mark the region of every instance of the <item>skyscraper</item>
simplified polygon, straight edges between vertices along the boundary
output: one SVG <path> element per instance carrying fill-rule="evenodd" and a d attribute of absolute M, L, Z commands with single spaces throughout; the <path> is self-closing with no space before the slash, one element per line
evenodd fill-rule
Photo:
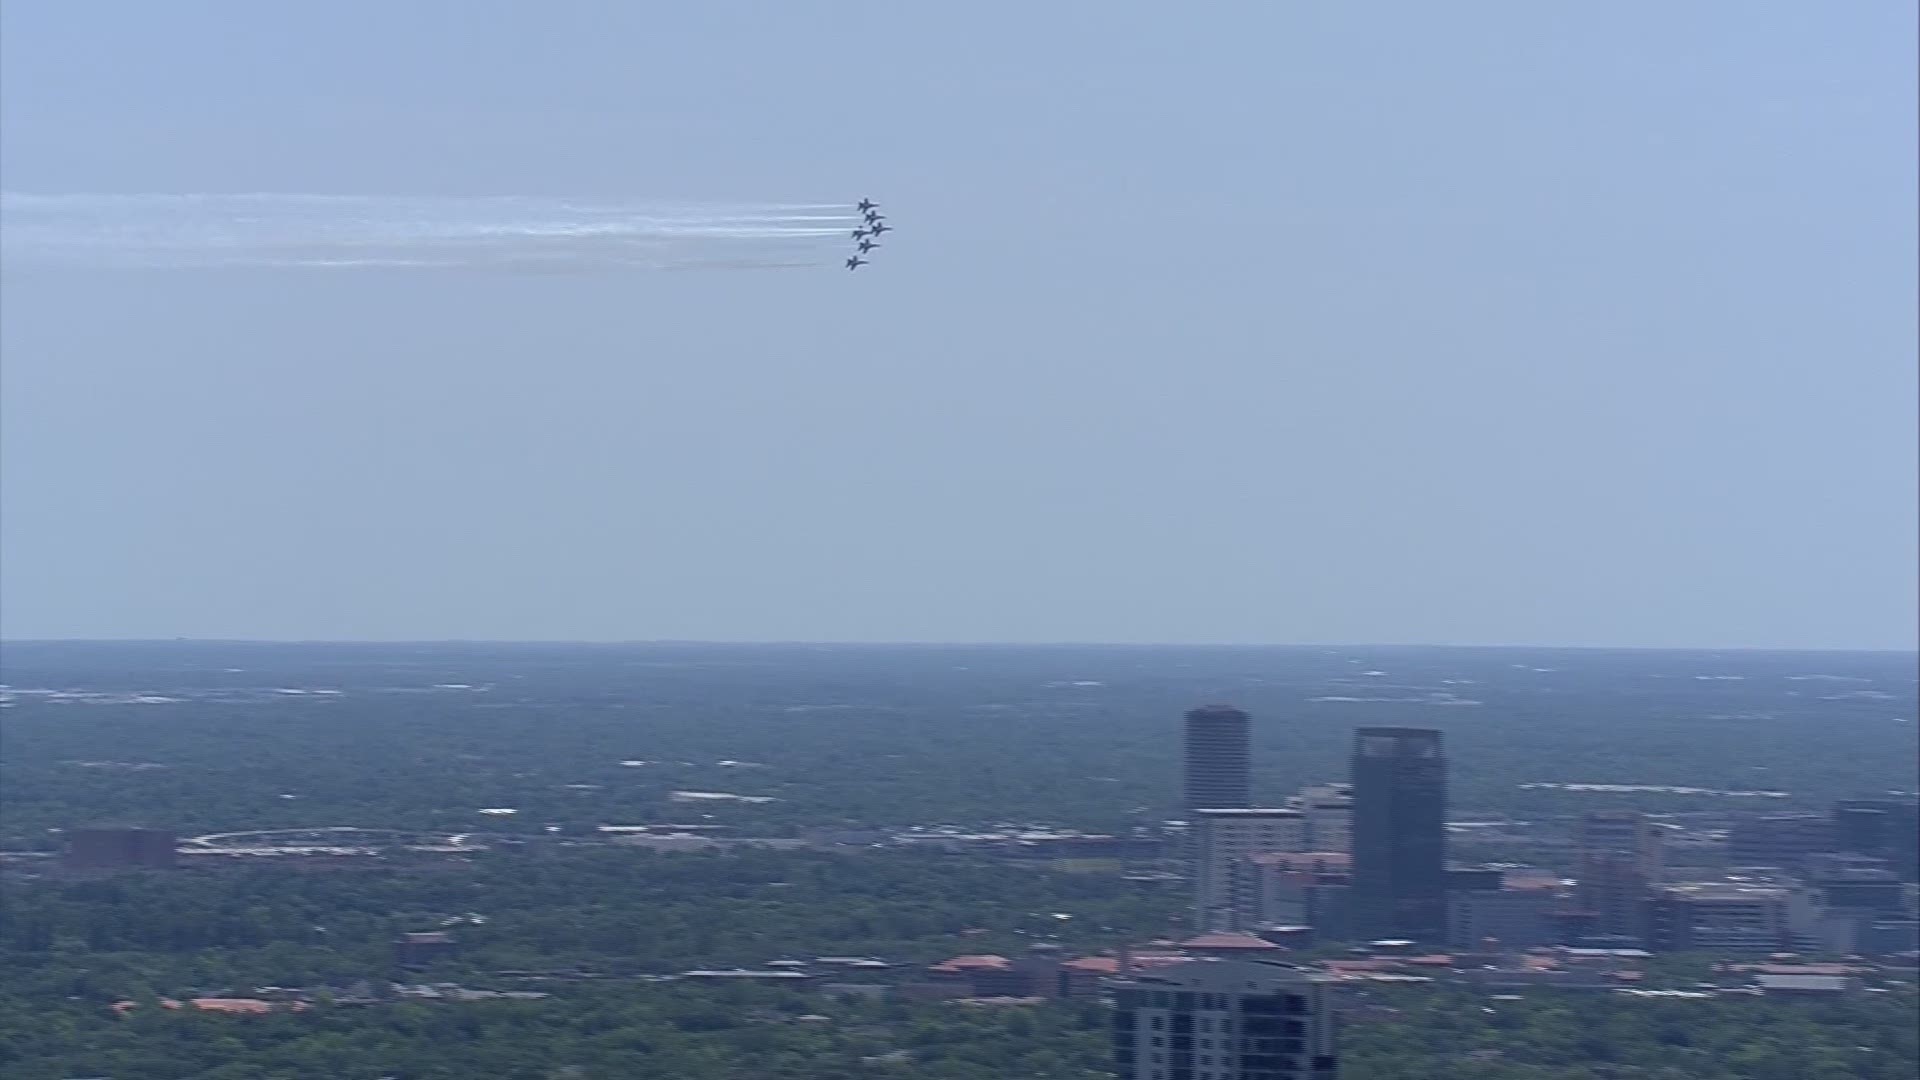
<path fill-rule="evenodd" d="M 1328 978 L 1285 965 L 1257 961 L 1203 960 L 1128 978 L 1126 972 L 1114 983 L 1113 1038 L 1117 1078 L 1129 1080 L 1333 1080 L 1338 1070 L 1331 1010 L 1326 991 Z"/>
<path fill-rule="evenodd" d="M 1252 805 L 1250 777 L 1250 724 L 1248 714 L 1231 706 L 1215 705 L 1191 709 L 1185 716 L 1185 810 L 1246 808 Z"/>
<path fill-rule="evenodd" d="M 1447 776 L 1440 732 L 1433 729 L 1357 728 L 1352 763 L 1352 894 L 1356 930 L 1364 937 L 1400 937 L 1429 943 L 1444 940 L 1447 924 L 1446 830 Z"/>
<path fill-rule="evenodd" d="M 1650 939 L 1651 889 L 1662 876 L 1662 835 L 1644 814 L 1629 810 L 1599 810 L 1586 813 L 1579 824 L 1576 897 L 1582 909 L 1592 915 L 1592 930 L 1599 935 L 1630 938 L 1644 943 Z"/>

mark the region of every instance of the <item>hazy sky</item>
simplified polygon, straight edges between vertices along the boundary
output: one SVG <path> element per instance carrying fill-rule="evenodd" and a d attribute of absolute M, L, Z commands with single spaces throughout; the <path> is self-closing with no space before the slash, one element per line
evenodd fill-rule
<path fill-rule="evenodd" d="M 0 28 L 0 155 L 7 190 L 38 192 L 300 192 L 777 202 L 881 198 L 899 230 L 870 270 L 543 275 L 400 271 L 18 271 L 4 281 L 0 631 L 11 637 L 487 638 L 1389 642 L 1913 648 L 1916 636 L 1916 14 L 1910 1 L 1156 3 L 100 2 L 5 0 Z"/>

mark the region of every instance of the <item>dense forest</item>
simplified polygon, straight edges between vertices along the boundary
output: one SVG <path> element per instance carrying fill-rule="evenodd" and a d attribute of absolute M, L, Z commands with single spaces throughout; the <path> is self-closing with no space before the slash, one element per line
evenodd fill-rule
<path fill-rule="evenodd" d="M 12 878 L 0 894 L 0 1073 L 9 1077 L 428 1078 L 632 1077 L 821 1080 L 861 1075 L 949 1080 L 1101 1076 L 1108 1051 L 1102 1009 L 1094 1002 L 992 1007 L 852 999 L 781 988 L 647 983 L 638 976 L 824 954 L 871 955 L 910 967 L 961 952 L 1018 954 L 1037 941 L 1083 952 L 1178 930 L 1185 893 L 1115 889 L 1112 878 L 906 852 L 847 854 L 747 850 L 721 855 L 557 848 L 331 873 L 237 866 L 68 880 Z M 1370 990 L 1344 999 L 1357 1009 L 1341 1035 L 1347 1076 L 1356 1080 L 1606 1080 L 1626 1076 L 1656 1080 L 1907 1080 L 1920 1057 L 1912 986 L 1834 1004 L 1747 998 L 1643 1000 L 1546 992 L 1511 1001 L 1435 987 Z M 390 980 L 543 990 L 545 1000 L 327 1005 L 330 995 Z M 159 999 L 253 993 L 261 985 L 320 989 L 313 1010 L 227 1018 L 158 1008 Z M 460 951 L 426 970 L 401 970 L 388 944 L 401 931 L 450 926 Z M 1650 986 L 1686 986 L 1707 974 L 1704 958 L 1664 958 L 1649 971 Z M 506 972 L 584 969 L 609 977 L 591 982 L 530 980 Z M 138 1003 L 123 1019 L 110 1006 L 121 1000 Z"/>
<path fill-rule="evenodd" d="M 464 1080 L 478 1076 L 506 1080 L 839 1080 L 858 1075 L 918 1080 L 1086 1080 L 1105 1075 L 1109 1048 L 1104 1011 L 1096 1004 L 994 1007 L 866 1001 L 748 987 L 675 987 L 584 988 L 541 1001 L 327 1007 L 256 1017 L 224 1017 L 137 1006 L 123 1020 L 91 1002 L 0 1000 L 0 1071 L 12 1080 L 94 1076 L 148 1080 Z M 1371 1018 L 1342 1029 L 1343 1076 L 1353 1080 L 1910 1080 L 1918 1059 L 1912 993 L 1838 1006 L 1753 999 L 1669 1001 L 1547 995 L 1515 1001 L 1430 989 L 1380 995 Z"/>
<path fill-rule="evenodd" d="M 1180 932 L 1187 902 L 1185 891 L 1152 886 L 1118 887 L 1112 875 L 1081 875 L 908 853 L 846 855 L 749 850 L 731 854 L 667 854 L 587 848 L 483 856 L 453 863 L 428 861 L 361 871 L 305 872 L 270 866 L 126 874 L 93 881 L 4 881 L 0 946 L 14 979 L 42 970 L 72 971 L 71 958 L 87 957 L 88 987 L 52 986 L 49 991 L 129 996 L 140 992 L 177 993 L 183 986 L 292 985 L 392 974 L 388 945 L 397 934 L 452 925 L 461 945 L 458 962 L 439 974 L 454 979 L 501 969 L 550 969 L 579 966 L 619 972 L 667 974 L 698 967 L 751 966 L 789 956 L 855 953 L 920 964 L 962 952 L 1023 951 L 1036 940 L 1086 949 Z"/>

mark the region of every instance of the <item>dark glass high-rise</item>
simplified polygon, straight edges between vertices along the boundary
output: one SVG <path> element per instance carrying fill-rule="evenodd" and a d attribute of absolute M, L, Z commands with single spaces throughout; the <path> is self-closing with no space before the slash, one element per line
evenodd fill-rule
<path fill-rule="evenodd" d="M 1402 938 L 1422 942 L 1444 941 L 1447 919 L 1446 833 L 1447 773 L 1440 732 L 1431 729 L 1368 727 L 1356 730 L 1351 770 L 1353 811 L 1351 893 L 1356 931 L 1366 938 Z"/>

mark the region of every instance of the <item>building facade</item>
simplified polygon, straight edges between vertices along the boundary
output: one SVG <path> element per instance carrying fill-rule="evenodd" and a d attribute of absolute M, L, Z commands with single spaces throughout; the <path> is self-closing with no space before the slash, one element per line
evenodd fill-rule
<path fill-rule="evenodd" d="M 1352 897 L 1356 929 L 1362 937 L 1408 939 L 1430 943 L 1442 942 L 1447 932 L 1446 804 L 1447 773 L 1440 732 L 1428 729 L 1368 727 L 1356 730 L 1352 765 Z"/>
<path fill-rule="evenodd" d="M 1835 844 L 1838 850 L 1887 859 L 1894 873 L 1906 882 L 1920 881 L 1920 802 L 1912 799 L 1870 799 L 1866 800 L 1845 800 L 1835 804 L 1831 816 Z"/>
<path fill-rule="evenodd" d="M 1327 977 L 1281 964 L 1254 961 L 1200 961 L 1153 973 L 1114 980 L 1113 1040 L 1118 1080 L 1335 1080 L 1338 1069 Z"/>
<path fill-rule="evenodd" d="M 1576 903 L 1590 915 L 1589 933 L 1644 943 L 1649 940 L 1652 891 L 1663 875 L 1662 831 L 1642 813 L 1627 810 L 1588 811 L 1582 818 L 1577 829 Z"/>
<path fill-rule="evenodd" d="M 1244 861 L 1251 856 L 1275 852 L 1301 852 L 1308 832 L 1304 813 L 1293 808 L 1209 808 L 1192 810 L 1195 898 L 1194 928 L 1199 931 L 1239 929 L 1251 925 L 1251 899 L 1246 895 Z"/>
<path fill-rule="evenodd" d="M 1205 808 L 1245 808 L 1252 805 L 1250 773 L 1250 719 L 1247 713 L 1231 706 L 1213 705 L 1193 709 L 1185 714 L 1184 746 L 1185 754 L 1185 809 L 1189 812 Z"/>
<path fill-rule="evenodd" d="M 457 944 L 449 933 L 441 931 L 403 933 L 393 940 L 392 946 L 395 963 L 404 968 L 426 968 L 452 959 L 457 953 Z"/>
<path fill-rule="evenodd" d="M 1310 928 L 1312 941 L 1346 941 L 1352 932 L 1348 912 L 1350 857 L 1340 852 L 1304 852 L 1300 853 L 1260 853 L 1244 859 L 1238 864 L 1235 897 L 1245 924 L 1261 927 Z"/>
<path fill-rule="evenodd" d="M 1554 891 L 1542 889 L 1459 890 L 1448 898 L 1449 923 L 1447 941 L 1449 947 L 1462 950 L 1479 950 L 1494 946 L 1508 950 L 1521 950 L 1557 943 L 1560 935 L 1554 916 L 1560 901 Z"/>
<path fill-rule="evenodd" d="M 1776 886 L 1720 882 L 1666 884 L 1656 890 L 1651 910 L 1651 945 L 1662 950 L 1737 953 L 1768 953 L 1793 947 L 1789 915 L 1790 890 Z"/>
<path fill-rule="evenodd" d="M 1294 800 L 1306 816 L 1309 850 L 1322 852 L 1347 852 L 1351 850 L 1352 804 L 1351 785 L 1342 783 L 1304 786 Z"/>
<path fill-rule="evenodd" d="M 1780 868 L 1798 871 L 1813 854 L 1835 850 L 1834 819 L 1828 814 L 1796 812 L 1743 815 L 1732 822 L 1728 834 L 1728 860 L 1734 866 Z"/>

